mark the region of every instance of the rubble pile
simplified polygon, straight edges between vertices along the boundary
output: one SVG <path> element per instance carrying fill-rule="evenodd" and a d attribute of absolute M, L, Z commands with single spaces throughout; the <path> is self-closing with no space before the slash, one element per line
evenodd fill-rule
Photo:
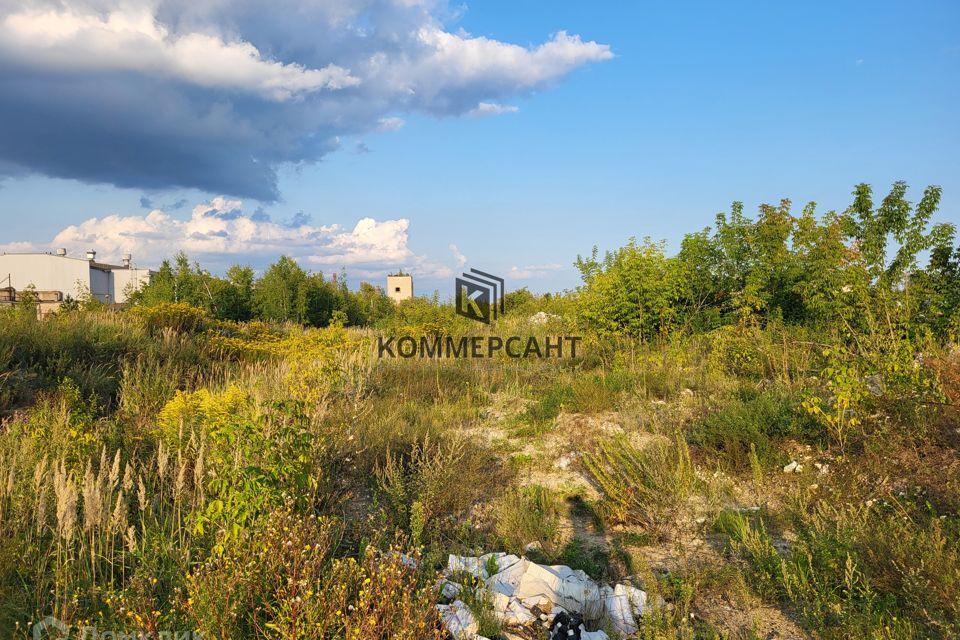
<path fill-rule="evenodd" d="M 467 605 L 458 598 L 465 587 L 453 580 L 459 575 L 469 574 L 483 585 L 492 600 L 494 613 L 506 628 L 520 629 L 542 627 L 550 630 L 550 638 L 605 640 L 609 636 L 603 631 L 586 631 L 586 627 L 608 626 L 626 638 L 638 631 L 637 618 L 650 606 L 646 592 L 626 584 L 611 586 L 598 584 L 582 571 L 561 565 L 541 565 L 524 558 L 503 553 L 491 553 L 477 557 L 450 555 L 444 579 L 438 586 L 442 598 L 450 603 L 438 605 L 443 624 L 455 640 L 485 640 L 478 633 L 478 623 Z"/>

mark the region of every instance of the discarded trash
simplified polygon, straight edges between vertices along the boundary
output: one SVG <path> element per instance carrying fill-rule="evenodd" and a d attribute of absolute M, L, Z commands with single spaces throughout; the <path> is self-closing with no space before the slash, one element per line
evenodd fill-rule
<path fill-rule="evenodd" d="M 477 632 L 479 627 L 478 623 L 467 605 L 459 600 L 457 600 L 449 605 L 437 605 L 437 608 L 440 613 L 443 625 L 455 640 L 475 640 L 478 636 Z"/>
<path fill-rule="evenodd" d="M 523 627 L 540 626 L 550 629 L 550 638 L 565 638 L 584 640 L 605 640 L 609 637 L 602 631 L 587 631 L 586 626 L 600 626 L 606 622 L 624 636 L 636 633 L 639 627 L 637 619 L 650 606 L 646 592 L 626 584 L 600 585 L 581 571 L 562 565 L 541 565 L 515 555 L 490 553 L 477 557 L 449 555 L 444 579 L 437 587 L 442 597 L 449 599 L 456 597 L 463 587 L 452 580 L 456 574 L 466 573 L 481 581 L 492 597 L 493 612 L 506 627 Z M 438 605 L 444 625 L 456 640 L 477 640 L 476 622 L 469 610 L 462 612 L 463 603 L 458 600 L 448 605 Z"/>
<path fill-rule="evenodd" d="M 542 325 L 559 318 L 559 316 L 554 314 L 547 313 L 543 311 L 540 311 L 528 317 L 528 321 L 532 324 L 538 325 Z"/>
<path fill-rule="evenodd" d="M 583 621 L 583 617 L 578 613 L 568 614 L 564 611 L 555 616 L 550 628 L 549 640 L 581 640 L 582 634 L 584 630 Z"/>
<path fill-rule="evenodd" d="M 619 633 L 626 636 L 636 633 L 639 629 L 634 613 L 642 614 L 647 605 L 647 596 L 646 592 L 628 585 L 618 584 L 611 591 L 609 585 L 603 588 L 608 591 L 605 600 L 606 615 Z"/>

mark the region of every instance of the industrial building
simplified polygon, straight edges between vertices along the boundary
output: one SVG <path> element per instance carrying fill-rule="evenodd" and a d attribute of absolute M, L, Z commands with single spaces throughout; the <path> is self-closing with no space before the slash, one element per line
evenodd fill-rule
<path fill-rule="evenodd" d="M 87 251 L 84 258 L 69 256 L 66 249 L 59 249 L 54 253 L 0 253 L 0 304 L 14 304 L 23 291 L 32 288 L 42 314 L 54 310 L 67 298 L 80 299 L 88 295 L 106 304 L 121 304 L 127 301 L 129 295 L 150 281 L 153 272 L 148 269 L 133 267 L 130 254 L 124 255 L 121 266 L 96 261 L 96 251 Z"/>
<path fill-rule="evenodd" d="M 391 274 L 387 276 L 387 296 L 396 303 L 413 297 L 413 280 L 411 275 L 402 273 L 402 270 L 396 274 Z"/>

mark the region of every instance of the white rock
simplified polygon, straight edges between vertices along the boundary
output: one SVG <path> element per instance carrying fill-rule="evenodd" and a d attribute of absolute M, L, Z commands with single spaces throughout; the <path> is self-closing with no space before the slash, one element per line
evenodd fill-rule
<path fill-rule="evenodd" d="M 796 471 L 799 465 L 798 462 L 794 460 L 789 463 L 783 467 L 783 473 L 792 473 Z"/>

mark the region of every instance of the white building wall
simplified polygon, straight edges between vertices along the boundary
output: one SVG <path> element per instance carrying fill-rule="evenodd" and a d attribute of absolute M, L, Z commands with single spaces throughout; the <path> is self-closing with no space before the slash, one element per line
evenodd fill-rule
<path fill-rule="evenodd" d="M 107 304 L 127 302 L 127 293 L 149 282 L 151 275 L 150 270 L 117 266 L 93 266 L 89 260 L 49 254 L 0 254 L 0 287 L 11 286 L 19 292 L 32 285 L 37 291 L 60 291 L 64 295 L 77 299 L 89 292 L 93 297 Z"/>
<path fill-rule="evenodd" d="M 112 271 L 114 302 L 119 303 L 125 303 L 128 298 L 128 294 L 149 283 L 151 275 L 150 270 L 131 267 L 128 269 L 117 269 Z"/>
<path fill-rule="evenodd" d="M 61 291 L 64 296 L 70 295 L 76 299 L 86 289 L 94 290 L 90 279 L 91 268 L 88 260 L 45 254 L 0 254 L 0 287 L 7 286 L 7 279 L 9 275 L 9 284 L 19 292 L 31 286 L 41 291 Z"/>

